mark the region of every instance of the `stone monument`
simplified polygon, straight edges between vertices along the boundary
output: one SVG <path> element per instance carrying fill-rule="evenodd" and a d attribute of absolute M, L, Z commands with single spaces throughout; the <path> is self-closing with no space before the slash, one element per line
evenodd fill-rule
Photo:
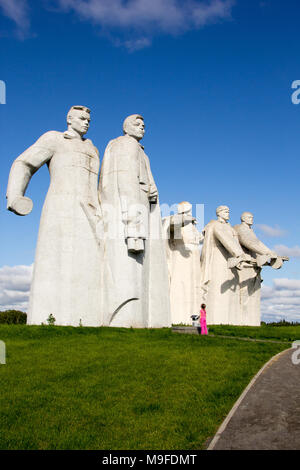
<path fill-rule="evenodd" d="M 163 220 L 163 224 L 166 235 L 166 241 L 170 288 L 170 294 L 171 314 L 172 324 L 192 324 L 192 320 L 191 316 L 199 314 L 200 308 L 200 252 L 199 245 L 203 238 L 196 227 L 196 220 L 192 215 L 192 205 L 188 202 L 181 202 L 178 206 L 178 214 L 168 217 Z"/>
<path fill-rule="evenodd" d="M 261 292 L 261 282 L 262 284 L 261 273 L 262 267 L 268 265 L 276 269 L 280 269 L 287 258 L 279 256 L 260 241 L 257 237 L 252 228 L 253 222 L 253 214 L 249 212 L 244 212 L 241 216 L 241 224 L 235 226 L 234 228 L 237 234 L 244 253 L 249 255 L 256 260 L 256 266 L 249 266 L 249 268 L 240 271 L 240 299 L 242 324 L 250 326 L 260 326 L 261 322 L 260 304 Z"/>
<path fill-rule="evenodd" d="M 126 118 L 123 125 L 124 135 L 109 142 L 106 149 L 100 173 L 99 194 L 103 218 L 103 273 L 104 293 L 103 297 L 104 325 L 123 327 L 166 327 L 171 326 L 167 264 L 163 235 L 158 193 L 151 171 L 149 161 L 140 142 L 144 135 L 145 129 L 143 116 L 133 115 Z"/>
<path fill-rule="evenodd" d="M 101 311 L 100 268 L 101 268 L 99 247 L 96 234 L 96 224 L 100 217 L 100 208 L 97 189 L 99 166 L 99 152 L 89 139 L 84 138 L 90 124 L 90 110 L 83 106 L 73 106 L 67 116 L 68 128 L 66 132 L 49 131 L 44 134 L 29 148 L 14 161 L 10 172 L 7 191 L 7 208 L 18 215 L 26 215 L 30 213 L 33 205 L 31 200 L 24 195 L 31 178 L 42 165 L 47 164 L 50 175 L 50 185 L 43 208 L 40 223 L 28 312 L 28 324 L 36 324 L 47 323 L 47 318 L 52 315 L 57 325 L 68 325 L 99 326 L 102 322 Z"/>
<path fill-rule="evenodd" d="M 238 325 L 242 324 L 239 289 L 239 271 L 246 268 L 247 265 L 255 264 L 250 255 L 246 254 L 243 250 L 239 242 L 237 233 L 229 223 L 229 208 L 226 206 L 219 206 L 216 211 L 218 219 L 208 223 L 204 229 L 204 241 L 201 256 L 201 303 L 205 303 L 207 308 L 207 324 L 227 324 Z"/>

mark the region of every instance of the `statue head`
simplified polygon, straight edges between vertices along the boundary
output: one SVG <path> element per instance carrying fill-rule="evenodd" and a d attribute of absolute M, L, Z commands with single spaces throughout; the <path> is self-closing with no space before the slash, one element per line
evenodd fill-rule
<path fill-rule="evenodd" d="M 68 129 L 73 131 L 82 137 L 88 131 L 90 123 L 90 109 L 84 106 L 72 106 L 67 115 L 67 119 Z"/>
<path fill-rule="evenodd" d="M 145 127 L 144 120 L 142 116 L 137 114 L 133 114 L 135 115 L 131 115 L 126 118 L 123 124 L 123 131 L 125 135 L 128 135 L 135 138 L 135 139 L 139 141 L 144 137 L 145 131 Z"/>
<path fill-rule="evenodd" d="M 253 224 L 253 219 L 254 217 L 252 213 L 250 212 L 243 212 L 241 216 L 241 221 L 245 223 L 250 226 L 254 225 Z"/>
<path fill-rule="evenodd" d="M 230 217 L 230 211 L 228 207 L 226 206 L 219 206 L 216 210 L 216 214 L 219 220 L 220 219 L 226 221 L 228 221 Z"/>
<path fill-rule="evenodd" d="M 178 204 L 178 214 L 189 213 L 191 213 L 192 209 L 192 205 L 188 202 L 186 201 L 184 201 Z"/>

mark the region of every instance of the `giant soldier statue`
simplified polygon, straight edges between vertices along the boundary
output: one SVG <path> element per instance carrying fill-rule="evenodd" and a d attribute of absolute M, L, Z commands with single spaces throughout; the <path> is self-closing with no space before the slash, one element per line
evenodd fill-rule
<path fill-rule="evenodd" d="M 165 248 L 162 233 L 162 226 L 157 189 L 151 171 L 149 161 L 140 142 L 144 135 L 145 129 L 143 117 L 139 115 L 132 115 L 125 119 L 123 126 L 124 135 L 110 141 L 105 151 L 100 174 L 99 194 L 102 210 L 104 226 L 103 252 L 104 252 L 103 269 L 104 295 L 103 299 L 104 325 L 123 327 L 165 327 L 170 326 L 170 314 L 167 266 Z"/>
<path fill-rule="evenodd" d="M 98 201 L 97 184 L 99 168 L 99 153 L 90 140 L 84 138 L 90 123 L 90 110 L 83 106 L 73 106 L 67 116 L 68 131 L 64 132 L 51 131 L 44 134 L 29 148 L 16 159 L 11 169 L 7 191 L 7 208 L 18 215 L 26 215 L 32 211 L 32 201 L 24 195 L 32 176 L 42 165 L 47 164 L 50 175 L 50 185 L 42 211 L 34 267 L 28 314 L 28 324 L 45 324 L 51 313 L 57 325 L 72 325 L 97 326 L 102 323 L 101 311 L 100 270 L 101 266 L 98 245 L 96 237 L 96 224 L 100 216 L 100 206 Z"/>
<path fill-rule="evenodd" d="M 224 324 L 241 325 L 242 323 L 240 304 L 239 287 L 239 271 L 242 269 L 247 269 L 247 264 L 254 263 L 249 255 L 245 254 L 239 242 L 237 234 L 229 223 L 229 208 L 226 206 L 219 206 L 216 211 L 218 219 L 208 223 L 204 229 L 204 239 L 203 248 L 201 254 L 201 287 L 202 295 L 201 302 L 205 303 L 207 307 L 207 322 L 210 324 Z"/>
<path fill-rule="evenodd" d="M 203 239 L 203 235 L 197 230 L 196 224 L 196 220 L 192 215 L 192 205 L 186 201 L 182 201 L 178 206 L 178 213 L 174 215 L 164 218 L 163 225 L 166 236 L 166 244 L 169 273 L 170 291 L 170 299 L 172 324 L 192 324 L 191 316 L 199 314 L 200 306 L 200 244 Z"/>
<path fill-rule="evenodd" d="M 249 255 L 256 260 L 256 265 L 240 271 L 240 299 L 243 321 L 243 325 L 260 326 L 261 322 L 260 304 L 261 290 L 261 282 L 262 284 L 261 273 L 262 267 L 268 265 L 276 269 L 281 269 L 283 262 L 289 260 L 279 256 L 260 241 L 257 237 L 252 228 L 253 222 L 253 214 L 249 212 L 244 212 L 241 216 L 241 224 L 235 226 L 234 228 L 238 236 L 241 245 L 245 253 Z"/>

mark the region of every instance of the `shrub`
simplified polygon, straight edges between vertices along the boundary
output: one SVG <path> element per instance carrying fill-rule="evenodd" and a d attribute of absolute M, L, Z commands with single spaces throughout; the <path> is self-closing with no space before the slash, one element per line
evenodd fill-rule
<path fill-rule="evenodd" d="M 9 310 L 1 312 L 0 313 L 0 324 L 26 324 L 27 318 L 27 314 L 21 311 L 13 310 Z"/>
<path fill-rule="evenodd" d="M 277 322 L 267 323 L 266 326 L 275 326 L 279 327 L 284 326 L 300 326 L 300 323 L 298 322 L 291 322 L 287 321 L 284 319 L 281 320 Z"/>
<path fill-rule="evenodd" d="M 54 316 L 53 316 L 51 313 L 47 319 L 48 326 L 49 325 L 54 325 L 56 320 Z"/>

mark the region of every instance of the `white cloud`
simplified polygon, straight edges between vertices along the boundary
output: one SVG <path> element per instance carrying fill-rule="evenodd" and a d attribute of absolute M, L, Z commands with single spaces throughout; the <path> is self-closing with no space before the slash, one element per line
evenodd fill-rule
<path fill-rule="evenodd" d="M 125 41 L 123 44 L 130 52 L 133 52 L 142 49 L 151 45 L 151 40 L 145 37 L 146 38 L 141 38 Z M 121 42 L 120 45 L 122 45 L 122 44 Z"/>
<path fill-rule="evenodd" d="M 278 254 L 281 256 L 292 257 L 290 258 L 294 257 L 299 258 L 300 256 L 300 247 L 298 246 L 297 246 L 290 248 L 284 245 L 276 245 L 273 250 Z"/>
<path fill-rule="evenodd" d="M 236 0 L 113 0 L 45 0 L 47 5 L 54 11 L 67 13 L 72 12 L 78 16 L 80 20 L 89 21 L 101 27 L 101 32 L 111 37 L 116 45 L 122 44 L 131 51 L 140 49 L 149 46 L 153 37 L 158 34 L 178 34 L 193 29 L 198 29 L 207 25 L 231 18 L 231 12 Z M 27 0 L 0 0 L 0 5 L 5 15 L 14 20 L 23 33 L 29 25 L 29 18 Z"/>
<path fill-rule="evenodd" d="M 296 321 L 300 322 L 300 280 L 283 278 L 281 279 L 274 279 L 272 287 L 262 285 L 261 307 L 262 315 L 262 319 L 267 322 L 272 321 L 277 321 L 283 319 L 287 321 Z"/>
<path fill-rule="evenodd" d="M 265 235 L 269 237 L 280 237 L 285 236 L 287 232 L 279 227 L 279 226 L 272 227 L 264 224 L 256 224 L 255 227 L 256 227 Z"/>
<path fill-rule="evenodd" d="M 282 278 L 280 279 L 275 279 L 274 278 L 273 283 L 276 288 L 276 289 L 281 290 L 288 289 L 286 290 L 293 291 L 299 289 L 300 289 L 300 280 L 290 279 L 286 278 Z"/>
<path fill-rule="evenodd" d="M 300 280 L 283 278 L 274 279 L 272 287 L 264 285 L 262 287 L 261 304 L 262 320 L 267 322 L 274 321 L 278 321 L 284 319 L 288 321 L 296 321 L 300 322 Z M 33 265 L 29 266 L 24 266 L 4 266 L 0 268 L 0 311 L 11 309 L 20 310 L 26 312 L 28 305 L 30 286 L 32 277 Z"/>
<path fill-rule="evenodd" d="M 106 26 L 122 28 L 135 28 L 139 30 L 147 30 L 155 28 L 161 31 L 169 33 L 174 33 L 192 28 L 195 28 L 224 19 L 230 18 L 233 0 L 130 0 L 126 1 L 122 0 L 56 0 L 62 10 L 76 12 L 81 18 L 94 21 L 102 26 Z"/>
<path fill-rule="evenodd" d="M 20 37 L 24 37 L 28 30 L 30 25 L 28 5 L 26 0 L 0 0 L 0 8 L 5 16 L 6 16 L 15 22 L 17 26 L 17 32 Z"/>
<path fill-rule="evenodd" d="M 192 29 L 198 29 L 207 25 L 231 18 L 231 13 L 235 0 L 127 0 L 56 0 L 61 10 L 66 12 L 71 11 L 78 15 L 80 19 L 92 22 L 100 26 L 102 33 L 109 33 L 110 38 L 113 30 L 115 34 L 114 41 L 116 45 L 123 45 L 131 51 L 137 50 L 151 45 L 153 36 L 161 34 L 179 34 Z"/>
<path fill-rule="evenodd" d="M 4 266 L 0 268 L 0 311 L 12 309 L 26 311 L 27 310 L 33 265 L 29 266 L 19 265 L 21 266 Z"/>
<path fill-rule="evenodd" d="M 205 26 L 207 24 L 213 23 L 223 19 L 227 19 L 231 17 L 231 10 L 234 3 L 233 1 L 224 1 L 216 0 L 208 3 L 203 2 L 197 6 L 194 1 L 194 9 L 192 13 L 193 18 L 196 26 L 197 27 Z"/>

